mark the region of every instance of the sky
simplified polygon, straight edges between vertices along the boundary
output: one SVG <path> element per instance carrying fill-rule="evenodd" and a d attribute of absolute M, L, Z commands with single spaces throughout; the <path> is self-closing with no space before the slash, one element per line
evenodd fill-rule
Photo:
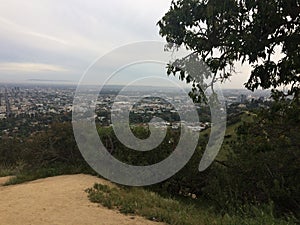
<path fill-rule="evenodd" d="M 35 80 L 57 80 L 55 81 L 77 83 L 90 65 L 99 57 L 121 46 L 135 42 L 139 42 L 151 40 L 164 41 L 159 35 L 159 29 L 156 24 L 168 10 L 172 0 L 112 0 L 108 1 L 98 0 L 29 0 L 23 1 L 17 0 L 1 1 L 0 14 L 0 82 L 27 82 Z M 249 68 L 246 66 L 242 68 L 237 66 L 237 75 L 224 85 L 224 88 L 241 88 L 246 81 Z M 167 76 L 164 67 L 153 66 L 153 73 L 160 73 L 160 76 Z M 148 64 L 147 73 L 152 72 Z M 137 74 L 132 67 L 131 72 Z M 126 75 L 122 82 L 126 82 Z"/>

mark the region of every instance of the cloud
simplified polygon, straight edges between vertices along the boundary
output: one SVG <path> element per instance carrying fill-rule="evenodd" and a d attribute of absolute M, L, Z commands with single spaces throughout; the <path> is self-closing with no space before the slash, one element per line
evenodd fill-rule
<path fill-rule="evenodd" d="M 1 26 L 0 26 L 2 29 L 11 30 L 27 35 L 30 35 L 36 37 L 45 39 L 59 43 L 59 44 L 68 45 L 68 42 L 64 40 L 60 39 L 56 37 L 41 33 L 35 32 L 24 26 L 19 25 L 5 18 L 1 17 L 0 18 L 0 22 Z"/>
<path fill-rule="evenodd" d="M 10 73 L 33 73 L 52 72 L 67 72 L 70 71 L 65 68 L 57 65 L 44 64 L 38 63 L 19 63 L 11 62 L 9 63 L 0 63 L 0 70 L 1 72 Z"/>

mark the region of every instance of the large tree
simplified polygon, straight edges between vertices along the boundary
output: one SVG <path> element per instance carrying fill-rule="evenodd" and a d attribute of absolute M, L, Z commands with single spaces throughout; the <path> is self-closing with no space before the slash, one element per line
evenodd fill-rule
<path fill-rule="evenodd" d="M 300 0 L 177 0 L 173 0 L 170 9 L 158 23 L 160 30 L 160 35 L 164 37 L 172 48 L 183 45 L 194 53 L 186 57 L 186 59 L 196 55 L 204 62 L 208 65 L 214 76 L 215 80 L 220 79 L 225 80 L 234 73 L 234 66 L 236 62 L 247 63 L 252 66 L 251 74 L 249 74 L 249 80 L 245 85 L 249 90 L 254 90 L 260 87 L 264 89 L 275 88 L 286 86 L 289 95 L 299 96 L 300 88 Z M 197 82 L 187 73 L 176 66 L 170 64 L 168 72 L 176 74 L 179 71 L 181 79 L 187 79 L 188 82 L 194 82 L 194 88 Z"/>

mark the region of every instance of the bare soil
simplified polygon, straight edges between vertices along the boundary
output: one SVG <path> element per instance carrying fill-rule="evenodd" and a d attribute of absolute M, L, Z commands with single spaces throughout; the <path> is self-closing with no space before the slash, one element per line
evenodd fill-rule
<path fill-rule="evenodd" d="M 80 174 L 81 175 L 70 175 L 47 178 L 34 181 L 22 184 L 0 187 L 0 225 L 161 225 L 162 223 L 153 222 L 137 216 L 126 216 L 114 210 L 110 210 L 98 204 L 90 202 L 84 189 L 91 188 L 95 182 L 108 185 L 114 185 L 107 181 L 93 176 Z M 4 178 L 0 178 L 0 184 L 3 184 L 9 177 Z"/>

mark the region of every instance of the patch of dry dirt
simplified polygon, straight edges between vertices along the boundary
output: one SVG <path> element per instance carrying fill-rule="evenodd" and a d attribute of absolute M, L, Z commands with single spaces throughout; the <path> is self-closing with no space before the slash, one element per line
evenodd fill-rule
<path fill-rule="evenodd" d="M 163 223 L 152 222 L 140 217 L 123 215 L 116 211 L 107 209 L 98 204 L 92 203 L 88 200 L 87 195 L 84 190 L 91 187 L 96 183 L 111 185 L 108 181 L 92 176 L 79 174 L 81 175 L 70 175 L 47 178 L 17 185 L 0 187 L 0 225 L 160 225 Z M 0 183 L 4 183 L 8 178 L 0 178 Z"/>

